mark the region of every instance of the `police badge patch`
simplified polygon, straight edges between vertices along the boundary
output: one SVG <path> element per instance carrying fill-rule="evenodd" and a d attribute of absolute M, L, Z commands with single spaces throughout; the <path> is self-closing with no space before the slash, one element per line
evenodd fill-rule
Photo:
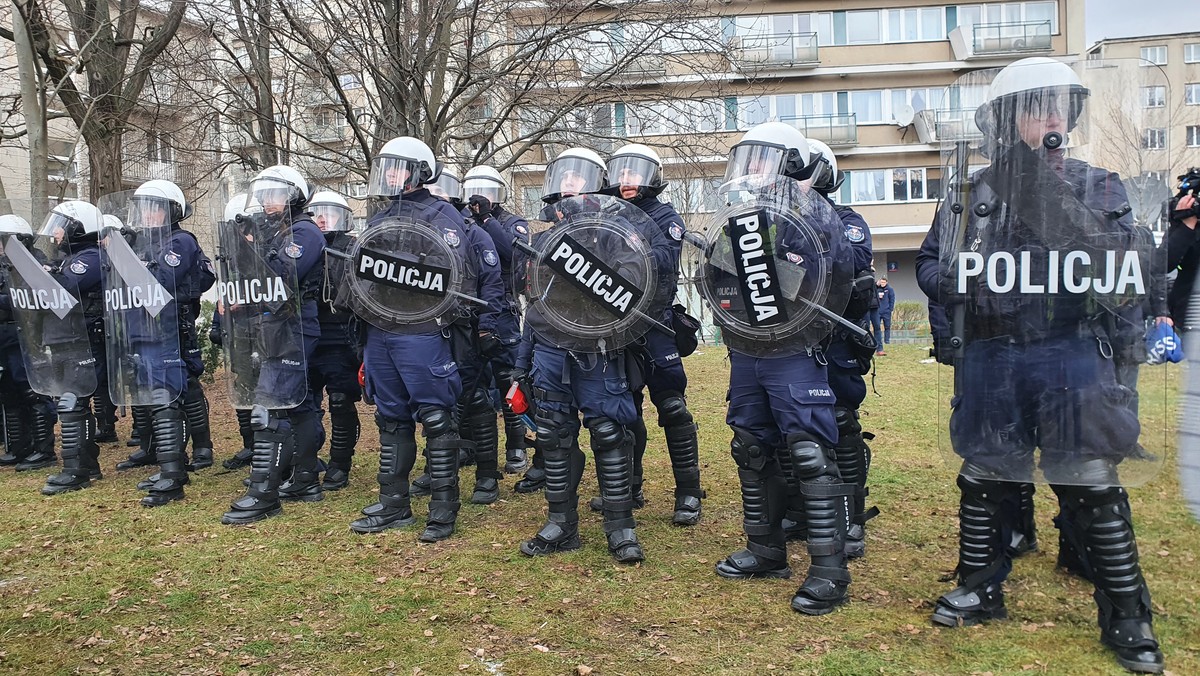
<path fill-rule="evenodd" d="M 496 254 L 493 250 L 485 250 L 484 252 L 483 259 L 486 264 L 490 266 L 495 266 L 498 262 L 498 258 Z"/>
<path fill-rule="evenodd" d="M 845 227 L 845 236 L 847 240 L 853 243 L 862 243 L 865 239 L 865 233 L 861 226 L 847 224 Z"/>
<path fill-rule="evenodd" d="M 684 232 L 683 226 L 677 223 L 672 223 L 669 228 L 669 233 L 672 238 L 677 241 L 682 240 Z"/>
<path fill-rule="evenodd" d="M 452 247 L 458 247 L 460 243 L 460 239 L 458 234 L 455 230 L 444 230 L 444 240 Z"/>
<path fill-rule="evenodd" d="M 797 265 L 802 264 L 804 259 L 801 255 L 794 252 L 787 252 L 786 255 L 787 260 Z"/>
<path fill-rule="evenodd" d="M 164 260 L 167 265 L 171 267 L 178 267 L 181 262 L 181 256 L 177 253 L 173 251 L 168 251 L 164 256 Z"/>
<path fill-rule="evenodd" d="M 78 260 L 73 263 L 69 266 L 70 271 L 77 275 L 81 275 L 86 273 L 89 267 L 83 260 Z"/>
<path fill-rule="evenodd" d="M 526 226 L 517 224 L 515 227 L 516 232 L 522 235 L 528 235 L 528 230 Z"/>
<path fill-rule="evenodd" d="M 294 242 L 287 245 L 284 249 L 284 254 L 294 259 L 300 259 L 304 252 L 304 247 Z"/>

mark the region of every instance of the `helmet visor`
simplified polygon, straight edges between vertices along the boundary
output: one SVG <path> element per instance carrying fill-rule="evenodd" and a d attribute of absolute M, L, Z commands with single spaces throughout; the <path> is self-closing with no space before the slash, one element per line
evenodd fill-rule
<path fill-rule="evenodd" d="M 822 155 L 816 157 L 813 163 L 813 171 L 810 178 L 812 187 L 817 190 L 823 193 L 829 193 L 835 188 L 835 180 L 834 171 L 828 159 Z"/>
<path fill-rule="evenodd" d="M 152 196 L 136 195 L 129 199 L 129 212 L 127 218 L 127 222 L 129 226 L 140 229 L 148 228 L 165 227 L 171 224 L 171 203 L 164 198 Z"/>
<path fill-rule="evenodd" d="M 377 156 L 372 162 L 368 183 L 368 195 L 374 197 L 393 197 L 418 189 L 422 184 L 421 162 L 396 156 Z"/>
<path fill-rule="evenodd" d="M 276 213 L 285 209 L 294 203 L 301 203 L 304 198 L 299 187 L 291 183 L 270 176 L 262 176 L 253 181 L 249 193 L 262 207 L 268 213 Z"/>
<path fill-rule="evenodd" d="M 344 206 L 333 204 L 321 204 L 311 206 L 311 210 L 314 220 L 321 231 L 326 232 L 343 232 L 351 229 L 351 211 Z"/>
<path fill-rule="evenodd" d="M 662 171 L 660 166 L 651 159 L 637 155 L 621 155 L 611 158 L 608 162 L 608 173 L 610 182 L 616 186 L 623 187 L 652 188 L 659 187 L 662 183 Z"/>
<path fill-rule="evenodd" d="M 61 242 L 68 238 L 74 227 L 82 230 L 82 224 L 77 220 L 56 211 L 52 211 L 48 215 L 38 235 L 52 238 L 57 242 Z"/>
<path fill-rule="evenodd" d="M 474 176 L 467 179 L 464 183 L 462 191 L 462 198 L 468 201 L 470 197 L 478 195 L 486 198 L 493 204 L 499 204 L 504 202 L 507 196 L 505 185 L 487 176 Z"/>
<path fill-rule="evenodd" d="M 606 170 L 593 162 L 579 157 L 567 157 L 553 160 L 547 168 L 543 188 L 544 199 L 551 198 L 563 198 L 582 194 L 595 193 L 601 190 L 604 186 Z"/>
<path fill-rule="evenodd" d="M 725 183 L 748 175 L 766 175 L 783 174 L 786 158 L 786 151 L 783 147 L 768 146 L 755 143 L 735 145 L 731 150 L 724 179 Z"/>
<path fill-rule="evenodd" d="M 449 201 L 458 198 L 462 191 L 460 179 L 449 172 L 443 171 L 435 182 L 427 186 L 430 193 L 442 199 Z"/>

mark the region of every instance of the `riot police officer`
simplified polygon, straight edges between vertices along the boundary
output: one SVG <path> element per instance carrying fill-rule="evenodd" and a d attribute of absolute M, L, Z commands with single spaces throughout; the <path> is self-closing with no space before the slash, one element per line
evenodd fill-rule
<path fill-rule="evenodd" d="M 426 440 L 431 497 L 426 527 L 418 538 L 425 542 L 436 542 L 452 536 L 460 505 L 458 481 L 459 452 L 463 445 L 453 411 L 464 386 L 448 335 L 438 328 L 419 333 L 398 333 L 401 328 L 374 316 L 362 316 L 366 333 L 364 364 L 366 392 L 377 408 L 376 421 L 380 430 L 379 501 L 363 509 L 363 517 L 351 523 L 351 529 L 359 533 L 375 533 L 414 524 L 409 479 L 416 457 L 416 423 L 421 423 Z M 368 192 L 384 206 L 370 218 L 363 239 L 376 227 L 383 227 L 392 220 L 429 225 L 465 266 L 472 285 L 475 278 L 474 257 L 465 250 L 467 239 L 461 214 L 448 203 L 432 196 L 424 186 L 435 180 L 436 159 L 427 144 L 411 136 L 391 139 L 372 161 Z"/>
<path fill-rule="evenodd" d="M 463 201 L 467 204 L 465 214 L 476 221 L 491 236 L 499 259 L 504 291 L 504 305 L 497 319 L 496 335 L 502 345 L 490 362 L 491 380 L 501 394 L 507 393 L 512 385 L 512 374 L 521 337 L 520 323 L 521 313 L 518 297 L 525 285 L 525 272 L 518 256 L 514 256 L 513 240 L 529 243 L 528 223 L 523 217 L 507 210 L 504 205 L 509 199 L 508 185 L 494 168 L 487 166 L 476 166 L 467 172 L 462 190 Z M 527 446 L 526 427 L 505 401 L 502 405 L 505 434 L 506 460 L 503 472 L 514 473 L 522 471 L 527 465 L 525 450 Z"/>
<path fill-rule="evenodd" d="M 858 409 L 867 394 L 863 377 L 871 368 L 872 352 L 876 347 L 870 333 L 859 333 L 839 324 L 834 330 L 824 351 L 828 366 L 829 382 L 835 396 L 835 415 L 838 428 L 838 439 L 834 451 L 843 483 L 856 486 L 846 539 L 846 554 L 850 559 L 865 555 L 864 524 L 878 513 L 878 508 L 865 509 L 867 475 L 871 460 L 871 451 L 865 440 L 873 437 L 862 430 Z M 873 274 L 871 265 L 873 256 L 870 229 L 865 220 L 851 207 L 834 203 L 831 197 L 841 186 L 844 176 L 839 173 L 836 156 L 825 143 L 809 138 L 810 151 L 816 164 L 809 182 L 812 188 L 828 200 L 843 224 L 845 239 L 852 245 L 855 287 L 843 316 L 850 322 L 866 331 L 870 295 L 875 293 Z M 785 473 L 789 472 L 784 455 L 780 455 Z M 799 494 L 799 485 L 794 485 L 794 493 Z"/>
<path fill-rule="evenodd" d="M 15 466 L 16 471 L 28 471 L 53 465 L 57 460 L 54 449 L 54 429 L 56 417 L 53 403 L 46 397 L 34 391 L 30 385 L 17 332 L 18 328 L 12 309 L 9 265 L 2 265 L 0 269 L 0 405 L 3 409 L 5 452 L 0 458 L 0 466 Z M 17 246 L 29 246 L 34 240 L 32 229 L 26 220 L 16 215 L 0 215 L 0 256 L 9 238 L 16 237 Z"/>
<path fill-rule="evenodd" d="M 221 232 L 224 252 L 222 290 L 223 322 L 229 322 L 225 337 L 227 369 L 232 373 L 231 390 L 237 408 L 250 408 L 255 440 L 248 493 L 234 501 L 222 518 L 222 524 L 247 524 L 281 513 L 280 500 L 315 501 L 324 498 L 318 474 L 318 452 L 323 443 L 320 413 L 306 378 L 307 365 L 319 339 L 318 301 L 324 273 L 324 237 L 305 209 L 311 197 L 308 182 L 292 167 L 277 164 L 257 174 L 248 192 L 263 210 L 234 223 L 243 229 L 224 227 Z"/>
<path fill-rule="evenodd" d="M 322 484 L 323 490 L 337 490 L 346 486 L 361 428 L 356 404 L 363 398 L 357 375 L 362 361 L 356 353 L 357 344 L 356 329 L 353 314 L 343 309 L 335 308 L 334 304 L 345 266 L 343 260 L 326 256 L 326 275 L 319 311 L 321 336 L 309 366 L 309 382 L 318 402 L 323 398 L 323 390 L 328 392 L 330 420 L 330 457 Z M 350 233 L 352 213 L 347 201 L 340 194 L 321 190 L 314 195 L 309 208 L 317 225 L 325 235 L 326 251 L 350 252 L 354 239 Z"/>
<path fill-rule="evenodd" d="M 44 393 L 55 397 L 61 427 L 62 449 L 62 472 L 50 477 L 42 490 L 42 494 L 51 495 L 82 489 L 103 476 L 98 462 L 99 448 L 96 443 L 96 421 L 91 409 L 92 394 L 107 381 L 107 367 L 104 357 L 103 294 L 98 239 L 103 215 L 94 205 L 81 201 L 65 201 L 53 207 L 39 234 L 47 259 L 48 283 L 66 292 L 81 305 L 62 317 L 40 311 L 37 319 L 40 341 L 30 332 L 22 332 L 22 346 L 28 360 L 26 364 L 31 384 L 38 380 L 51 386 L 41 388 Z M 36 304 L 23 304 L 25 310 L 37 311 Z"/>
<path fill-rule="evenodd" d="M 663 428 L 676 486 L 673 524 L 687 526 L 699 524 L 705 494 L 700 484 L 697 426 L 686 402 L 687 375 L 683 367 L 679 346 L 672 336 L 661 330 L 652 329 L 640 338 L 630 354 L 638 362 L 643 381 L 658 412 L 658 425 Z M 660 158 L 653 149 L 641 144 L 628 144 L 614 152 L 607 164 L 611 192 L 645 212 L 661 230 L 663 241 L 669 243 L 671 255 L 666 264 L 658 268 L 658 287 L 649 314 L 666 327 L 674 326 L 676 294 L 685 225 L 673 205 L 657 198 L 666 187 Z M 633 392 L 638 418 L 631 427 L 635 440 L 633 478 L 634 503 L 642 505 L 643 461 L 647 440 L 646 426 L 642 413 L 642 387 Z M 602 501 L 596 497 L 589 506 L 599 512 Z"/>
<path fill-rule="evenodd" d="M 543 458 L 548 521 L 538 533 L 519 547 L 524 555 L 535 556 L 580 548 L 578 527 L 578 487 L 584 467 L 584 456 L 578 445 L 581 412 L 595 458 L 609 552 L 620 563 L 636 563 L 646 558 L 635 533 L 634 502 L 631 481 L 633 438 L 630 428 L 638 418 L 628 380 L 627 354 L 620 344 L 576 350 L 570 348 L 550 319 L 550 285 L 543 289 L 530 289 L 532 303 L 526 313 L 526 329 L 517 364 L 516 379 L 531 383 L 536 406 L 536 450 Z M 570 148 L 559 155 L 547 166 L 543 195 L 547 206 L 543 213 L 558 224 L 533 239 L 535 250 L 544 242 L 553 243 L 554 255 L 543 252 L 537 266 L 549 265 L 566 241 L 559 229 L 568 227 L 574 214 L 610 214 L 614 225 L 627 231 L 624 236 L 596 238 L 594 257 L 607 258 L 610 265 L 626 264 L 648 268 L 651 255 L 659 265 L 669 260 L 670 252 L 654 225 L 646 223 L 643 229 L 628 222 L 628 218 L 648 219 L 634 208 L 622 215 L 622 202 L 611 197 L 594 195 L 606 187 L 606 166 L 597 153 L 584 148 Z M 641 281 L 648 293 L 653 293 L 654 278 Z"/>
<path fill-rule="evenodd" d="M 702 285 L 730 347 L 730 382 L 727 421 L 733 431 L 731 449 L 741 484 L 747 546 L 717 563 L 716 572 L 725 578 L 790 577 L 782 522 L 788 487 L 777 456 L 786 454 L 799 485 L 806 517 L 810 566 L 807 577 L 791 600 L 792 609 L 810 615 L 827 614 L 846 601 L 850 579 L 845 548 L 849 503 L 858 488 L 842 481 L 834 450 L 838 439 L 834 396 L 820 346 L 832 328 L 831 318 L 840 315 L 852 287 L 853 260 L 843 225 L 825 199 L 799 182 L 811 177 L 816 167 L 807 139 L 795 128 L 782 123 L 766 123 L 749 130 L 731 150 L 726 173 L 732 213 L 727 225 L 710 235 L 710 249 L 704 269 L 714 271 Z M 718 254 L 732 251 L 733 261 L 764 260 L 755 266 L 721 269 Z M 828 245 L 828 252 L 821 252 L 803 230 L 814 230 Z M 771 220 L 768 234 L 763 234 L 765 217 Z"/>
<path fill-rule="evenodd" d="M 1031 481 L 1037 468 L 1067 509 L 1056 522 L 1094 584 L 1102 642 L 1114 650 L 1119 663 L 1132 671 L 1161 673 L 1164 660 L 1153 631 L 1150 594 L 1140 569 L 1129 502 L 1121 478 L 1138 477 L 1153 460 L 1133 454 L 1141 427 L 1128 405 L 1131 394 L 1116 378 L 1112 347 L 1128 309 L 1144 302 L 1151 273 L 1136 262 L 1151 259 L 1134 228 L 1120 177 L 1067 154 L 1065 148 L 1089 98 L 1128 92 L 1095 93 L 1094 88 L 1134 80 L 1120 76 L 1121 67 L 1144 71 L 1135 63 L 1088 64 L 1085 74 L 1104 73 L 1087 86 L 1072 67 L 1048 57 L 1019 59 L 1001 70 L 979 73 L 963 84 L 988 93 L 974 118 L 984 137 L 979 146 L 991 165 L 967 176 L 971 150 L 963 143 L 954 148 L 959 175 L 917 257 L 917 277 L 923 291 L 947 309 L 955 348 L 955 398 L 949 426 L 953 450 L 961 459 L 958 587 L 937 600 L 932 621 L 952 628 L 1006 617 L 1002 585 L 1011 569 L 1010 534 L 1014 529 L 1021 482 Z M 1024 284 L 1007 286 L 998 272 L 981 274 L 986 266 L 1018 259 Z M 1091 128 L 1077 153 L 1086 156 L 1086 143 L 1120 144 L 1120 138 Z M 1123 274 L 1101 266 L 1123 260 Z"/>

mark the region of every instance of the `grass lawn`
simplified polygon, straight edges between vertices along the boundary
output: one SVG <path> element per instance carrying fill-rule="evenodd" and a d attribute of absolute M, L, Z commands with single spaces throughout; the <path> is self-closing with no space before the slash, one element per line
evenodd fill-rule
<path fill-rule="evenodd" d="M 540 527 L 546 506 L 541 495 L 517 496 L 506 478 L 500 503 L 486 507 L 463 505 L 455 538 L 432 546 L 415 542 L 420 526 L 376 536 L 355 536 L 347 526 L 374 499 L 377 435 L 369 409 L 363 406 L 364 433 L 349 487 L 313 504 L 288 504 L 283 515 L 251 527 L 222 527 L 218 518 L 242 489 L 243 471 L 205 470 L 187 487 L 187 500 L 150 511 L 139 506 L 135 485 L 149 470 L 120 473 L 110 468 L 128 452 L 123 444 L 103 447 L 104 480 L 83 491 L 47 499 L 38 493 L 46 472 L 0 473 L 0 671 L 27 673 L 376 673 L 477 674 L 908 673 L 941 674 L 1004 673 L 1123 674 L 1099 641 L 1090 586 L 1055 570 L 1054 496 L 1044 487 L 1037 492 L 1041 551 L 1018 561 L 1007 586 L 1010 620 L 989 626 L 954 630 L 932 628 L 928 620 L 933 600 L 953 585 L 938 580 L 955 565 L 957 493 L 953 473 L 938 452 L 937 368 L 920 362 L 925 348 L 894 346 L 878 362 L 877 390 L 864 405 L 864 428 L 875 433 L 871 499 L 883 512 L 869 526 L 867 558 L 853 563 L 852 603 L 831 615 L 814 619 L 794 613 L 787 604 L 807 565 L 803 543 L 790 547 L 796 575 L 792 580 L 732 582 L 714 576 L 712 564 L 743 543 L 739 494 L 723 416 L 727 368 L 724 350 L 710 348 L 688 359 L 691 405 L 700 424 L 703 482 L 709 494 L 702 524 L 689 530 L 671 526 L 671 473 L 660 430 L 652 426 L 646 462 L 646 507 L 637 513 L 648 562 L 636 567 L 619 566 L 608 557 L 598 515 L 582 514 L 582 551 L 532 561 L 518 554 L 517 545 Z M 1140 544 L 1169 672 L 1200 675 L 1200 532 L 1179 498 L 1172 462 L 1155 481 L 1131 491 Z M 1175 433 L 1174 406 L 1161 404 L 1182 375 L 1176 367 L 1145 367 L 1143 371 L 1143 423 Z M 240 447 L 234 417 L 219 386 L 210 388 L 218 463 Z M 590 461 L 582 501 L 596 493 Z M 420 498 L 414 510 L 423 517 L 428 499 Z M 463 473 L 467 495 L 473 480 Z"/>

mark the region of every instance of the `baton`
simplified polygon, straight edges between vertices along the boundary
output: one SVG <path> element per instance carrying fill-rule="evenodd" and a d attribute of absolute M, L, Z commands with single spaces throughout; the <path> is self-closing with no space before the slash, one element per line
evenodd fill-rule
<path fill-rule="evenodd" d="M 448 290 L 445 294 L 482 306 L 489 306 L 488 302 L 474 296 L 464 293 L 452 290 Z M 325 248 L 325 253 L 345 261 L 353 261 L 353 256 L 345 252 L 334 249 Z"/>
<path fill-rule="evenodd" d="M 630 310 L 631 314 L 650 323 L 651 327 L 657 329 L 673 338 L 676 337 L 676 333 L 671 328 L 660 322 L 651 316 L 635 308 Z M 539 260 L 543 253 L 517 238 L 514 238 L 512 243 L 515 248 Z M 548 284 L 547 291 L 550 289 Z"/>

